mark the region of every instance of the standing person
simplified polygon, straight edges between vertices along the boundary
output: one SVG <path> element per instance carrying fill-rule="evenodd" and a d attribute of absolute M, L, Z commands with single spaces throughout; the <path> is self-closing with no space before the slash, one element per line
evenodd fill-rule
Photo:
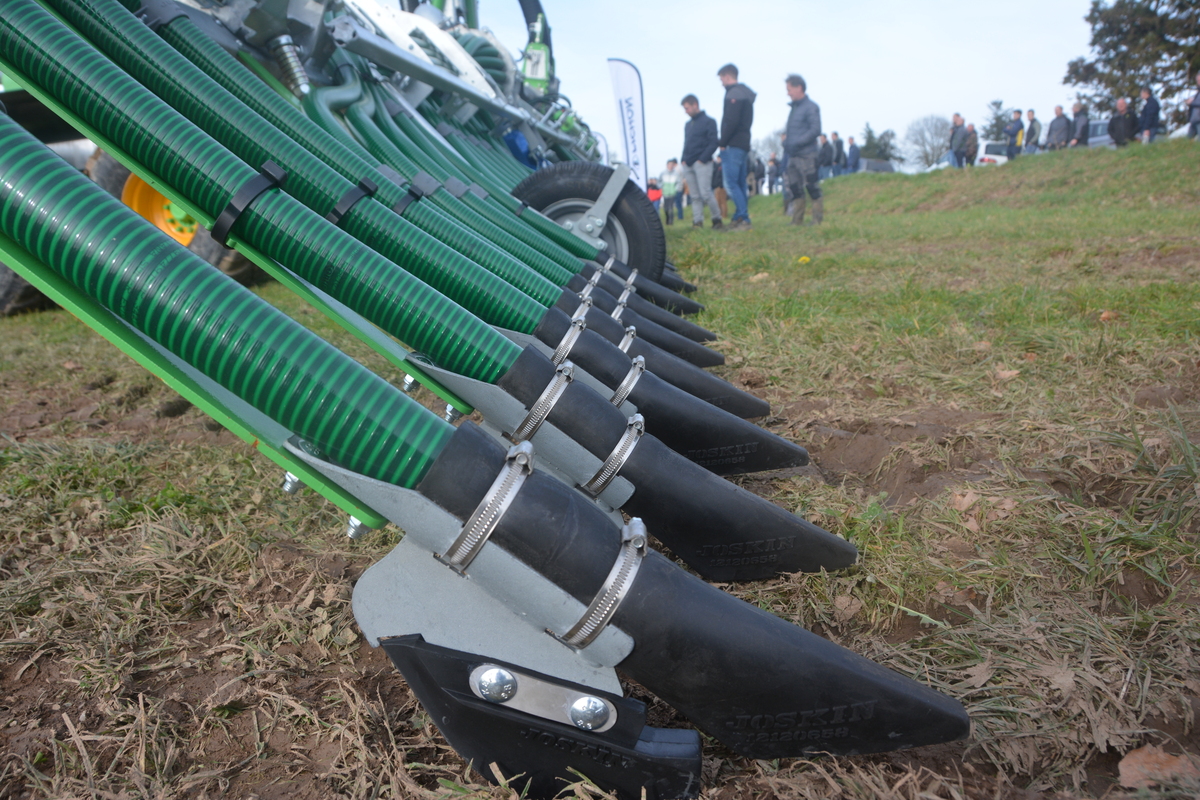
<path fill-rule="evenodd" d="M 1065 115 L 1063 107 L 1060 105 L 1055 107 L 1055 116 L 1047 128 L 1046 149 L 1052 151 L 1060 150 L 1066 147 L 1070 137 L 1071 126 L 1070 121 Z"/>
<path fill-rule="evenodd" d="M 748 167 L 747 161 L 751 143 L 751 129 L 753 121 L 753 104 L 757 94 L 738 81 L 738 68 L 732 64 L 725 64 L 718 72 L 718 76 L 725 89 L 724 107 L 718 144 L 722 152 L 724 180 L 725 189 L 735 208 L 730 227 L 736 230 L 747 230 L 751 228 L 746 191 Z"/>
<path fill-rule="evenodd" d="M 1072 122 L 1071 140 L 1067 143 L 1069 147 L 1087 147 L 1089 143 L 1090 125 L 1087 109 L 1081 103 L 1077 102 L 1073 105 L 1074 118 Z"/>
<path fill-rule="evenodd" d="M 837 132 L 833 131 L 831 135 L 831 142 L 833 146 L 833 176 L 836 177 L 845 173 L 846 169 L 846 156 L 844 148 L 844 143 L 839 137 Z"/>
<path fill-rule="evenodd" d="M 973 123 L 966 126 L 966 139 L 964 149 L 964 165 L 973 167 L 978 156 L 979 144 L 979 138 Z"/>
<path fill-rule="evenodd" d="M 1037 154 L 1039 147 L 1039 141 L 1041 137 L 1042 123 L 1036 118 L 1034 109 L 1029 109 L 1027 113 L 1028 115 L 1028 123 L 1025 134 L 1024 143 L 1024 151 L 1028 154 Z"/>
<path fill-rule="evenodd" d="M 813 220 L 816 225 L 823 221 L 823 196 L 818 183 L 818 169 L 817 162 L 819 150 L 817 141 L 821 131 L 820 108 L 806 95 L 806 84 L 803 78 L 795 73 L 786 78 L 785 84 L 791 107 L 786 127 L 785 145 L 788 156 L 786 180 L 793 198 L 792 225 L 803 225 L 806 208 L 806 195 L 813 200 Z"/>
<path fill-rule="evenodd" d="M 713 192 L 713 158 L 718 146 L 717 123 L 700 108 L 698 98 L 690 93 L 680 102 L 690 120 L 685 124 L 682 157 L 684 176 L 691 191 L 693 227 L 703 227 L 703 210 L 705 205 L 709 206 L 712 229 L 723 228 L 722 214 Z"/>
<path fill-rule="evenodd" d="M 1108 124 L 1108 132 L 1117 147 L 1124 147 L 1130 142 L 1137 140 L 1139 133 L 1139 120 L 1129 108 L 1125 98 L 1118 98 L 1116 105 L 1116 109 Z"/>
<path fill-rule="evenodd" d="M 818 180 L 822 181 L 832 177 L 833 155 L 833 148 L 825 134 L 820 134 L 819 138 L 818 157 Z"/>
<path fill-rule="evenodd" d="M 851 174 L 858 172 L 860 164 L 860 150 L 855 142 L 855 138 L 852 136 L 848 138 L 847 163 L 847 172 Z"/>
<path fill-rule="evenodd" d="M 1018 110 L 1014 110 L 1010 121 L 1003 129 L 1003 134 L 1007 140 L 1007 156 L 1008 160 L 1015 160 L 1019 154 L 1020 148 L 1021 135 L 1023 134 L 1024 126 L 1021 120 L 1021 112 Z"/>
<path fill-rule="evenodd" d="M 1160 122 L 1160 105 L 1158 101 L 1153 95 L 1149 86 L 1145 86 L 1139 91 L 1143 106 L 1138 121 L 1139 137 L 1143 143 L 1152 142 L 1156 137 Z"/>
<path fill-rule="evenodd" d="M 678 208 L 680 218 L 682 218 L 682 209 L 677 198 L 680 198 L 683 176 L 676 159 L 669 159 L 667 163 L 667 170 L 660 175 L 660 183 L 667 225 L 672 225 L 674 220 L 675 212 Z"/>
<path fill-rule="evenodd" d="M 662 199 L 662 191 L 658 185 L 657 179 L 650 177 L 647 181 L 647 188 L 646 193 L 654 208 L 657 213 L 659 211 Z"/>
<path fill-rule="evenodd" d="M 728 218 L 728 196 L 724 186 L 724 178 L 722 160 L 719 155 L 714 157 L 713 162 L 714 166 L 711 186 L 718 209 L 719 218 Z M 714 228 L 720 230 L 729 230 L 724 226 L 719 226 L 713 225 Z"/>
<path fill-rule="evenodd" d="M 1200 136 L 1200 88 L 1198 88 L 1197 94 L 1193 96 L 1187 105 L 1189 126 L 1188 131 L 1188 139 L 1194 139 Z M 1196 82 L 1198 87 L 1200 87 L 1200 72 L 1196 74 Z"/>
<path fill-rule="evenodd" d="M 957 168 L 964 167 L 966 156 L 966 149 L 967 133 L 962 115 L 956 112 L 952 117 L 952 125 L 948 142 L 949 150 L 953 157 Z"/>
<path fill-rule="evenodd" d="M 780 176 L 779 173 L 779 164 L 776 156 L 773 152 L 768 159 L 767 168 L 767 181 L 768 193 L 774 193 L 777 189 Z"/>
<path fill-rule="evenodd" d="M 754 176 L 755 194 L 763 194 L 763 185 L 766 173 L 766 168 L 761 158 L 756 156 L 753 175 Z"/>

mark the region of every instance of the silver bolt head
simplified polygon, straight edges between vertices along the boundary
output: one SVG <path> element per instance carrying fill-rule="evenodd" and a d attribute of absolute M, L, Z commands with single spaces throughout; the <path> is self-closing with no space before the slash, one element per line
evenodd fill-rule
<path fill-rule="evenodd" d="M 511 699 L 517 693 L 517 677 L 507 670 L 499 667 L 494 667 L 481 672 L 476 680 L 478 690 L 484 699 L 495 703 L 502 703 Z"/>
<path fill-rule="evenodd" d="M 355 517 L 351 516 L 348 521 L 347 527 L 345 532 L 348 538 L 352 540 L 356 540 L 360 539 L 370 532 L 371 528 Z"/>
<path fill-rule="evenodd" d="M 601 727 L 608 721 L 610 712 L 606 703 L 599 698 L 592 696 L 584 696 L 575 701 L 569 709 L 569 715 L 572 722 L 575 726 L 583 730 L 594 730 Z"/>
<path fill-rule="evenodd" d="M 281 486 L 281 490 L 290 495 L 296 495 L 304 485 L 302 480 L 297 476 L 290 472 L 286 472 Z"/>

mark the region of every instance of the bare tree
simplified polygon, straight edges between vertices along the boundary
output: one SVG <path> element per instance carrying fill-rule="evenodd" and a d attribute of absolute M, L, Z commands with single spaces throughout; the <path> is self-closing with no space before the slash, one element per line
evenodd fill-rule
<path fill-rule="evenodd" d="M 949 140 L 952 124 L 947 118 L 931 115 L 913 121 L 907 129 L 904 140 L 905 148 L 911 160 L 925 167 L 933 166 L 939 159 L 949 151 Z"/>
<path fill-rule="evenodd" d="M 783 145 L 782 140 L 783 128 L 772 133 L 767 136 L 754 140 L 752 144 L 752 150 L 766 162 L 771 155 L 781 158 L 783 154 Z"/>

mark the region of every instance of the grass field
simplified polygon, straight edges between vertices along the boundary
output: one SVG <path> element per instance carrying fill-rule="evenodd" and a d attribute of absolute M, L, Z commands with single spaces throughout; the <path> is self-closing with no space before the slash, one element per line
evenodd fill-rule
<path fill-rule="evenodd" d="M 854 569 L 725 588 L 748 600 L 962 700 L 974 722 L 967 742 L 882 756 L 773 762 L 744 760 L 710 741 L 705 747 L 705 798 L 780 797 L 863 798 L 1192 797 L 1199 793 L 1200 713 L 1200 516 L 1200 166 L 1195 145 L 1177 141 L 1151 147 L 1027 157 L 1002 167 L 919 175 L 855 175 L 827 183 L 827 221 L 820 228 L 787 226 L 777 196 L 753 199 L 754 231 L 724 234 L 668 227 L 670 255 L 709 308 L 698 321 L 721 334 L 728 364 L 716 371 L 772 401 L 773 415 L 761 423 L 811 449 L 815 466 L 746 478 L 743 485 L 855 542 L 863 557 Z M 311 493 L 281 495 L 278 471 L 63 312 L 50 312 L 0 322 L 0 798 L 41 797 L 512 797 L 512 791 L 482 786 L 444 742 L 383 655 L 364 645 L 347 601 L 356 576 L 395 543 L 394 530 L 353 545 L 341 538 L 341 518 Z M 260 293 L 391 379 L 400 377 L 274 285 Z M 1156 781 L 1156 788 L 1122 788 L 1121 777 Z M 685 722 L 656 707 L 656 724 Z"/>

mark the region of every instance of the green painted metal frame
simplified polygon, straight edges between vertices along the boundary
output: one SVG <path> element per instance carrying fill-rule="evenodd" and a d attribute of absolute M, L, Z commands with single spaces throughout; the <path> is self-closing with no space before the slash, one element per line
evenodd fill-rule
<path fill-rule="evenodd" d="M 34 286 L 227 429 L 253 446 L 283 469 L 296 475 L 308 486 L 347 513 L 373 528 L 381 528 L 387 524 L 386 518 L 309 466 L 273 441 L 278 438 L 257 427 L 235 409 L 220 400 L 204 383 L 212 383 L 197 373 L 190 374 L 171 356 L 136 332 L 123 321 L 38 260 L 14 240 L 0 232 L 0 259 Z"/>
<path fill-rule="evenodd" d="M 463 415 L 469 415 L 474 409 L 470 404 L 439 383 L 413 359 L 408 358 L 409 353 L 359 315 L 320 292 L 291 272 L 232 234 L 227 243 L 355 337 L 369 346 L 394 366 L 412 376 L 422 385 Z M 120 148 L 64 106 L 55 98 L 25 76 L 0 56 L 0 71 L 12 78 L 65 121 L 131 171 L 206 227 L 211 228 L 214 220 L 186 199 L 167 183 L 133 159 Z"/>

